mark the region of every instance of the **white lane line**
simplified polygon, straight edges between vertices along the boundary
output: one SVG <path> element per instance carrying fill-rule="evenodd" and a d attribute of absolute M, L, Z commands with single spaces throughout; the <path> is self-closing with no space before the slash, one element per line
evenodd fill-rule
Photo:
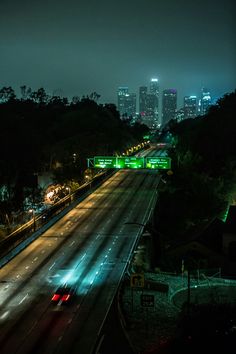
<path fill-rule="evenodd" d="M 41 252 L 42 254 L 45 253 L 45 250 L 42 250 Z"/>
<path fill-rule="evenodd" d="M 2 319 L 6 318 L 9 313 L 9 311 L 6 311 L 0 318 L 1 319 Z"/>
<path fill-rule="evenodd" d="M 29 269 L 29 266 L 26 266 L 25 269 Z"/>
<path fill-rule="evenodd" d="M 76 242 L 74 241 L 69 245 L 71 246 Z"/>
<path fill-rule="evenodd" d="M 28 296 L 28 292 L 24 297 L 19 303 L 19 304 L 23 303 L 23 302 Z"/>
<path fill-rule="evenodd" d="M 50 266 L 49 270 L 51 270 L 54 266 L 56 262 L 55 262 Z"/>
<path fill-rule="evenodd" d="M 38 257 L 36 257 L 35 256 L 34 261 L 37 261 Z"/>

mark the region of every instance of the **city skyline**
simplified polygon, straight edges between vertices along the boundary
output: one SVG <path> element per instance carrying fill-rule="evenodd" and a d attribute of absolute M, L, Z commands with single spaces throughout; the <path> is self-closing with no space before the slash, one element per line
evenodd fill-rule
<path fill-rule="evenodd" d="M 146 2 L 136 0 L 135 4 L 122 0 L 118 3 L 110 0 L 84 2 L 73 0 L 51 0 L 50 2 L 43 0 L 39 3 L 26 0 L 19 1 L 13 0 L 10 3 L 2 0 L 0 19 L 0 87 L 11 86 L 19 96 L 20 86 L 26 85 L 35 90 L 42 87 L 50 94 L 58 93 L 62 96 L 70 98 L 76 95 L 81 96 L 96 92 L 100 95 L 99 103 L 116 103 L 117 87 L 128 86 L 131 92 L 148 82 L 151 77 L 158 77 L 161 91 L 170 88 L 176 88 L 178 92 L 178 107 L 182 105 L 184 95 L 200 95 L 201 87 L 208 87 L 215 99 L 235 90 L 236 74 L 235 26 L 234 22 L 235 4 L 234 0 L 217 1 L 209 0 L 187 3 L 182 0 L 169 2 L 150 0 Z"/>
<path fill-rule="evenodd" d="M 180 121 L 187 118 L 193 118 L 207 114 L 209 107 L 216 103 L 211 94 L 211 90 L 203 86 L 199 95 L 185 95 L 183 98 L 183 102 L 178 107 L 177 102 L 178 92 L 175 88 L 171 88 L 160 90 L 158 78 L 151 78 L 148 84 L 141 86 L 135 90 L 137 92 L 130 92 L 129 87 L 125 86 L 119 87 L 117 91 L 117 101 L 116 105 L 122 119 L 131 118 L 135 121 L 138 121 L 147 125 L 151 129 L 155 129 L 166 124 L 173 119 Z"/>
<path fill-rule="evenodd" d="M 159 85 L 159 81 L 158 81 L 159 89 L 159 97 L 160 101 L 159 104 L 159 108 L 162 107 L 162 96 L 166 90 L 173 90 L 177 92 L 178 93 L 177 98 L 177 109 L 180 109 L 184 107 L 184 103 L 186 95 L 187 96 L 196 96 L 197 99 L 200 100 L 205 97 L 204 96 L 204 90 L 205 90 L 209 91 L 206 93 L 211 95 L 211 104 L 215 104 L 217 100 L 217 99 L 222 98 L 224 94 L 232 93 L 230 92 L 226 92 L 222 94 L 222 96 L 215 96 L 211 93 L 216 91 L 216 88 L 207 88 L 203 86 L 199 88 L 195 91 L 193 90 L 190 92 L 185 92 L 187 93 L 180 97 L 178 97 L 179 93 L 179 89 L 175 87 L 167 87 L 163 88 Z M 140 89 L 144 88 L 148 88 L 149 84 L 152 79 L 156 80 L 159 80 L 156 78 L 151 78 L 149 81 L 138 87 L 137 87 L 133 90 L 131 89 L 129 85 L 122 85 L 116 89 L 116 101 L 115 103 L 118 107 L 117 100 L 117 95 L 119 91 L 120 88 L 126 88 L 128 94 L 134 94 L 138 97 L 140 94 Z M 139 105 L 137 102 L 136 112 L 138 113 L 140 112 Z M 197 94 L 193 93 L 191 92 L 197 92 Z"/>

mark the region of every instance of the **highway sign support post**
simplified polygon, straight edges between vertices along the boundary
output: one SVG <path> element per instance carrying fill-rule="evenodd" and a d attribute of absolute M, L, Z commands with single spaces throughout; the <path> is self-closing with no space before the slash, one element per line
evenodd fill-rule
<path fill-rule="evenodd" d="M 143 291 L 144 285 L 144 274 L 142 273 L 133 273 L 130 278 L 131 294 L 131 309 L 133 313 L 134 292 L 133 294 L 134 287 L 136 290 L 137 288 L 141 288 Z"/>
<path fill-rule="evenodd" d="M 150 294 L 142 294 L 140 298 L 141 300 L 141 306 L 146 308 L 146 331 L 148 332 L 149 327 L 148 324 L 149 320 L 148 322 L 149 316 L 148 316 L 149 314 L 149 310 L 147 310 L 151 307 L 154 307 L 155 302 L 154 301 L 154 295 Z"/>

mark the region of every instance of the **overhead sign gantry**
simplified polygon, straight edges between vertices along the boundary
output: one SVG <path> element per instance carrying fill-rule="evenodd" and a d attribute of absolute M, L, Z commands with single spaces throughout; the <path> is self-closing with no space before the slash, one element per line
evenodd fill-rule
<path fill-rule="evenodd" d="M 171 159 L 168 157 L 146 157 L 146 168 L 155 169 L 170 169 L 171 167 Z"/>
<path fill-rule="evenodd" d="M 171 158 L 167 157 L 144 157 L 128 156 L 124 157 L 108 156 L 96 156 L 88 159 L 88 168 L 102 168 L 107 169 L 111 168 L 115 169 L 171 169 Z"/>

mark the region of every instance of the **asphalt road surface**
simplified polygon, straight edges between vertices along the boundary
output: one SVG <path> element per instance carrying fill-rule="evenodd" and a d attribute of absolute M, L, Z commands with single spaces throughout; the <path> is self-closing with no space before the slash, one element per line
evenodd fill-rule
<path fill-rule="evenodd" d="M 156 191 L 161 175 L 155 170 L 119 170 L 100 187 L 50 228 L 0 270 L 0 342 L 1 354 L 55 353 L 59 354 L 70 353 L 91 354 L 101 337 L 104 323 L 110 310 L 120 282 L 129 263 L 138 239 L 143 230 L 143 226 L 147 221 L 154 206 L 157 195 Z M 59 285 L 66 283 L 76 286 L 76 292 L 71 302 L 65 305 L 52 303 L 51 299 L 55 290 Z"/>

